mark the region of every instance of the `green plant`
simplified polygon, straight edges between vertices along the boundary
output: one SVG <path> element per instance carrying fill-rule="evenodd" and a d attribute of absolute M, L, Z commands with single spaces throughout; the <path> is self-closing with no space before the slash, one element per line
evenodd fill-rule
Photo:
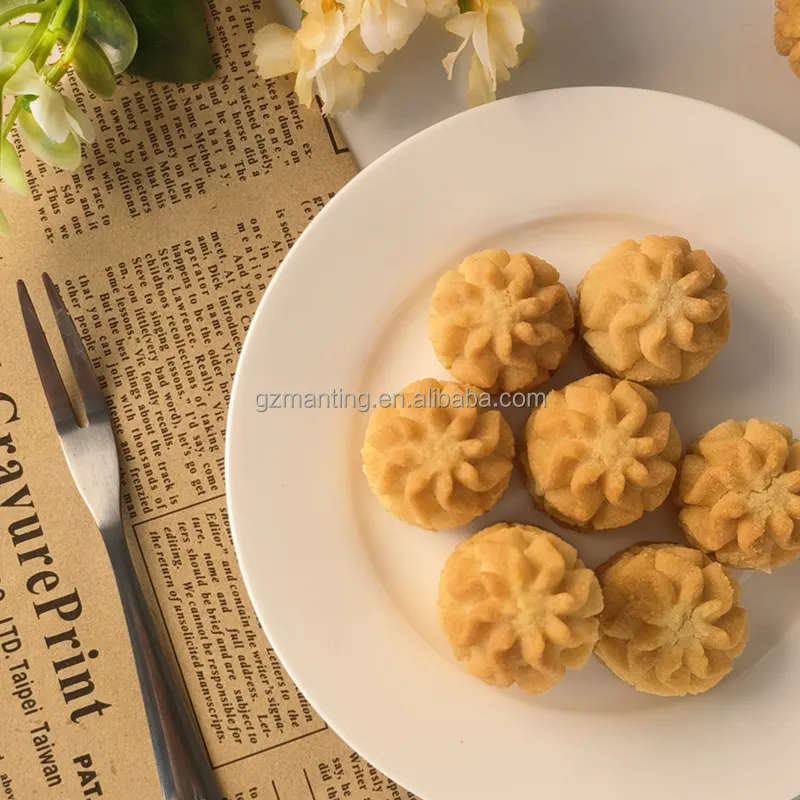
<path fill-rule="evenodd" d="M 81 164 L 81 143 L 94 141 L 93 125 L 75 101 L 63 95 L 58 87 L 70 68 L 89 91 L 102 98 L 113 97 L 118 75 L 128 70 L 149 79 L 176 82 L 196 82 L 210 78 L 214 71 L 201 2 L 193 0 L 0 0 L 0 183 L 25 196 L 30 191 L 11 135 L 15 130 L 26 149 L 43 162 L 62 169 L 74 170 Z M 0 235 L 9 233 L 8 222 L 0 207 Z"/>

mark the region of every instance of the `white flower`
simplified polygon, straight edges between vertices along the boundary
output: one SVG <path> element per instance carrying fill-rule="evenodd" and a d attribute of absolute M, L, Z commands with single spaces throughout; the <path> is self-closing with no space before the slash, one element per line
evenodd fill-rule
<path fill-rule="evenodd" d="M 426 13 L 426 0 L 362 0 L 359 17 L 361 34 L 364 43 L 369 52 L 376 54 L 380 53 L 387 54 L 399 49 L 405 45 L 409 37 L 421 23 Z"/>
<path fill-rule="evenodd" d="M 363 97 L 364 83 L 364 72 L 375 72 L 383 57 L 370 53 L 366 48 L 358 30 L 357 5 L 351 0 L 345 5 L 332 0 L 302 0 L 301 6 L 305 14 L 299 30 L 295 33 L 281 25 L 268 25 L 257 33 L 254 40 L 257 70 L 263 78 L 268 79 L 290 73 L 296 73 L 295 91 L 302 103 L 308 107 L 312 105 L 315 81 L 323 103 L 323 113 L 330 114 L 355 108 Z"/>
<path fill-rule="evenodd" d="M 449 31 L 461 37 L 463 41 L 457 50 L 448 54 L 443 63 L 450 79 L 452 79 L 454 65 L 458 57 L 471 40 L 474 50 L 469 75 L 468 100 L 471 106 L 495 100 L 497 84 L 510 79 L 510 70 L 520 63 L 518 48 L 522 43 L 525 35 L 525 28 L 521 17 L 520 6 L 508 0 L 472 0 L 472 9 L 448 20 L 446 27 Z M 524 0 L 523 11 L 531 9 L 531 0 Z"/>
<path fill-rule="evenodd" d="M 313 53 L 314 57 L 309 69 L 310 77 L 314 77 L 319 70 L 333 59 L 341 47 L 349 30 L 345 23 L 344 7 L 335 0 L 302 0 L 301 8 L 305 14 L 296 36 L 297 44 L 305 50 Z"/>
<path fill-rule="evenodd" d="M 377 72 L 384 59 L 384 54 L 374 54 L 368 50 L 362 38 L 360 30 L 356 29 L 349 33 L 337 55 L 337 61 L 343 65 L 353 64 L 365 72 L 370 73 Z"/>
<path fill-rule="evenodd" d="M 17 129 L 25 148 L 39 160 L 52 166 L 65 170 L 71 171 L 75 170 L 80 166 L 81 158 L 81 147 L 77 137 L 71 135 L 62 143 L 58 143 L 51 140 L 38 124 L 31 113 L 23 110 L 19 115 Z"/>
<path fill-rule="evenodd" d="M 458 11 L 458 0 L 426 0 L 426 11 L 433 16 L 441 18 L 450 16 Z"/>
<path fill-rule="evenodd" d="M 363 96 L 365 79 L 363 72 L 353 65 L 344 66 L 335 61 L 325 66 L 317 75 L 317 86 L 323 103 L 322 110 L 324 114 L 338 113 L 342 111 L 352 110 L 357 107 Z"/>
<path fill-rule="evenodd" d="M 90 121 L 73 100 L 67 98 L 44 81 L 30 61 L 26 62 L 8 81 L 5 86 L 5 92 L 11 95 L 36 97 L 30 104 L 30 110 L 35 121 L 47 137 L 56 144 L 64 144 L 72 135 L 90 143 L 94 141 L 94 132 Z"/>
<path fill-rule="evenodd" d="M 293 57 L 295 34 L 291 29 L 279 24 L 269 24 L 257 31 L 254 38 L 254 51 L 256 67 L 259 74 L 266 79 L 270 79 L 292 72 L 295 67 Z"/>
<path fill-rule="evenodd" d="M 7 138 L 0 141 L 0 180 L 10 188 L 19 194 L 26 196 L 29 194 L 29 188 L 20 161 L 19 157 L 12 143 Z"/>

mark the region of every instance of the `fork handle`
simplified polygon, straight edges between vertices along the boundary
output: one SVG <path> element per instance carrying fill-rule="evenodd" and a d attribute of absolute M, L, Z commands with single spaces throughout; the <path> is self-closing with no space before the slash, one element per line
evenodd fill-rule
<path fill-rule="evenodd" d="M 121 523 L 115 523 L 112 529 L 102 531 L 117 584 L 134 657 L 164 800 L 222 800 L 222 795 L 215 780 L 204 746 L 162 646 L 135 571 Z"/>

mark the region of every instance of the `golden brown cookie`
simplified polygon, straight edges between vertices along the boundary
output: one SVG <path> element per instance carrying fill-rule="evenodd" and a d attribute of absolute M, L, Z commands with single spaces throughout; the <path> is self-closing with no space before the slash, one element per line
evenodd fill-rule
<path fill-rule="evenodd" d="M 542 259 L 523 253 L 511 255 L 505 250 L 495 249 L 480 252 L 468 257 L 459 267 L 444 274 L 437 284 L 432 300 L 429 327 L 431 340 L 438 359 L 459 380 L 491 392 L 505 391 L 512 392 L 543 383 L 564 363 L 573 341 L 574 311 L 568 292 L 560 282 L 558 271 Z"/>
<path fill-rule="evenodd" d="M 732 669 L 733 661 L 744 649 L 747 637 L 747 614 L 739 604 L 739 584 L 725 569 L 694 548 L 672 544 L 634 544 L 597 569 L 606 607 L 600 615 L 600 638 L 594 653 L 618 677 L 640 691 L 663 696 L 681 696 L 701 693 L 713 687 Z"/>
<path fill-rule="evenodd" d="M 584 532 L 617 528 L 631 523 L 663 503 L 672 487 L 681 453 L 680 440 L 669 412 L 659 411 L 656 396 L 642 385 L 596 373 L 547 394 L 544 405 L 531 413 L 525 428 L 525 447 L 521 459 L 531 493 L 537 506 L 562 524 Z"/>
<path fill-rule="evenodd" d="M 566 669 L 576 669 L 584 665 L 589 658 L 598 636 L 597 615 L 603 607 L 602 593 L 595 574 L 583 565 L 573 547 L 554 534 L 532 526 L 502 523 L 487 528 L 458 545 L 445 564 L 440 577 L 438 606 L 441 625 L 457 657 L 470 673 L 491 684 L 506 687 L 516 682 L 524 692 L 538 693 L 549 689 L 563 678 Z"/>
<path fill-rule="evenodd" d="M 678 487 L 677 499 L 682 508 L 678 518 L 689 541 L 721 562 L 735 568 L 769 571 L 794 559 L 800 554 L 800 444 L 785 425 L 767 420 L 751 419 L 746 422 L 729 420 L 710 430 L 690 445 L 682 466 Z"/>
<path fill-rule="evenodd" d="M 650 386 L 678 383 L 692 378 L 708 365 L 729 338 L 730 322 L 725 278 L 703 250 L 692 250 L 688 241 L 680 237 L 648 236 L 640 242 L 625 241 L 611 250 L 591 268 L 578 286 L 578 308 L 583 339 L 590 354 L 605 372 Z"/>
<path fill-rule="evenodd" d="M 776 0 L 775 5 L 777 10 L 774 19 L 774 36 L 775 48 L 780 55 L 787 56 L 792 69 L 800 78 L 800 0 Z"/>
<path fill-rule="evenodd" d="M 371 490 L 387 510 L 408 523 L 432 530 L 450 529 L 465 524 L 489 510 L 498 500 L 508 485 L 513 467 L 514 445 L 512 432 L 499 411 L 469 406 L 478 396 L 461 384 L 425 379 L 411 384 L 394 397 L 390 407 L 378 407 L 370 417 L 362 450 L 363 468 Z"/>

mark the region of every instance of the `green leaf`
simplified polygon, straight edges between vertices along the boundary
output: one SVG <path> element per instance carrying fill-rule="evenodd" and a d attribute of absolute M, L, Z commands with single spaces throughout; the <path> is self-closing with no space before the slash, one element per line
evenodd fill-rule
<path fill-rule="evenodd" d="M 0 0 L 0 13 L 3 13 L 12 9 L 19 6 L 28 4 L 37 0 Z"/>
<path fill-rule="evenodd" d="M 122 0 L 131 15 L 139 34 L 139 47 L 128 72 L 151 80 L 175 83 L 194 83 L 207 80 L 213 77 L 215 70 L 205 17 L 205 3 L 200 0 Z"/>
<path fill-rule="evenodd" d="M 74 135 L 69 135 L 64 143 L 56 143 L 49 139 L 29 111 L 21 111 L 19 118 L 19 133 L 25 147 L 38 159 L 52 166 L 71 171 L 77 169 L 81 161 L 81 146 Z"/>
<path fill-rule="evenodd" d="M 10 187 L 14 191 L 23 196 L 28 196 L 30 192 L 27 181 L 24 174 L 19 157 L 13 145 L 5 138 L 0 144 L 0 179 Z"/>
<path fill-rule="evenodd" d="M 1 208 L 0 211 L 0 236 L 8 236 L 10 233 L 10 227 L 6 217 Z"/>
<path fill-rule="evenodd" d="M 43 14 L 48 15 L 52 8 L 52 4 L 41 10 L 35 7 L 38 5 L 42 5 L 44 0 L 0 0 L 0 24 L 4 25 L 14 20 L 21 19 L 28 14 Z"/>
<path fill-rule="evenodd" d="M 138 35 L 137 28 L 121 0 L 88 0 L 88 10 L 85 34 L 102 49 L 115 74 L 119 75 L 127 69 L 134 57 L 138 44 Z M 63 27 L 69 32 L 73 31 L 77 18 L 77 3 L 74 1 Z"/>
<path fill-rule="evenodd" d="M 113 67 L 102 48 L 92 38 L 84 37 L 78 44 L 72 62 L 72 66 L 82 83 L 97 96 L 108 99 L 114 95 L 116 88 L 116 78 Z"/>
<path fill-rule="evenodd" d="M 0 29 L 0 43 L 4 52 L 11 54 L 16 53 L 23 46 L 35 29 L 35 25 L 31 23 L 17 23 Z M 0 0 L 0 10 L 2 10 L 2 0 Z"/>

